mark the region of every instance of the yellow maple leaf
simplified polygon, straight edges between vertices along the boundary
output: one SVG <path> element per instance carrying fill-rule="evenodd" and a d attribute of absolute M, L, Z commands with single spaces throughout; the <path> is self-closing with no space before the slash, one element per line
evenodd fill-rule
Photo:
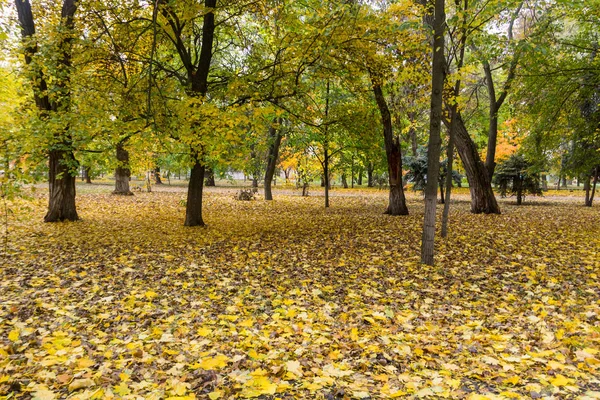
<path fill-rule="evenodd" d="M 115 393 L 122 397 L 127 395 L 131 393 L 131 391 L 128 386 L 125 382 L 122 382 L 118 385 L 113 387 Z"/>
<path fill-rule="evenodd" d="M 217 390 L 214 391 L 209 393 L 208 392 L 208 396 L 210 400 L 216 400 L 222 397 L 223 395 L 223 391 Z"/>
<path fill-rule="evenodd" d="M 38 388 L 33 394 L 33 400 L 53 400 L 57 398 L 55 393 L 47 388 L 48 387 L 38 387 Z"/>
<path fill-rule="evenodd" d="M 229 361 L 229 357 L 224 355 L 220 354 L 219 355 L 202 359 L 198 364 L 198 367 L 206 370 L 210 370 L 219 369 L 225 367 Z"/>
<path fill-rule="evenodd" d="M 20 333 L 18 329 L 13 329 L 8 335 L 8 339 L 12 342 L 16 342 L 19 339 Z"/>
<path fill-rule="evenodd" d="M 92 366 L 96 363 L 94 361 L 88 358 L 81 358 L 83 359 L 79 359 L 77 364 L 79 368 L 87 368 Z"/>
<path fill-rule="evenodd" d="M 149 290 L 150 291 L 146 291 L 145 294 L 144 294 L 147 299 L 151 300 L 159 296 L 158 295 L 156 292 Z"/>
<path fill-rule="evenodd" d="M 241 394 L 242 396 L 247 398 L 258 397 L 262 395 L 272 395 L 276 393 L 277 388 L 277 384 L 271 382 L 268 378 L 263 376 L 259 376 L 249 380 L 244 385 Z"/>
<path fill-rule="evenodd" d="M 504 385 L 505 384 L 509 384 L 516 385 L 518 384 L 520 380 L 519 376 L 515 375 L 511 377 L 503 380 Z"/>
<path fill-rule="evenodd" d="M 571 379 L 567 378 L 564 376 L 559 374 L 553 379 L 550 382 L 553 386 L 560 387 L 568 385 L 570 382 L 571 384 Z"/>
<path fill-rule="evenodd" d="M 297 361 L 292 361 L 290 360 L 285 363 L 286 370 L 291 373 L 297 377 L 302 377 L 303 373 L 301 364 Z"/>

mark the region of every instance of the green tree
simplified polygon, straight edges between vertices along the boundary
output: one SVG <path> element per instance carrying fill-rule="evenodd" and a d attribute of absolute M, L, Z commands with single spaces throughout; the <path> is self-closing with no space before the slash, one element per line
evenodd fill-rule
<path fill-rule="evenodd" d="M 38 129 L 46 131 L 47 149 L 49 164 L 49 206 L 43 221 L 52 222 L 67 220 L 74 221 L 78 219 L 75 201 L 75 182 L 78 166 L 74 154 L 73 138 L 69 118 L 71 110 L 71 94 L 70 81 L 72 65 L 72 49 L 75 32 L 75 14 L 77 10 L 77 3 L 73 0 L 63 0 L 60 16 L 60 20 L 54 31 L 54 41 L 48 44 L 49 48 L 41 52 L 37 41 L 36 26 L 31 6 L 28 0 L 15 0 L 23 41 L 23 50 L 39 118 Z"/>
<path fill-rule="evenodd" d="M 517 201 L 517 205 L 521 205 L 523 199 L 526 194 L 538 195 L 542 195 L 542 189 L 540 183 L 540 175 L 535 170 L 535 166 L 526 160 L 524 156 L 519 154 L 514 154 L 497 166 L 497 171 L 494 177 L 494 182 L 498 187 L 502 197 L 506 197 L 507 194 L 512 195 L 516 195 Z"/>

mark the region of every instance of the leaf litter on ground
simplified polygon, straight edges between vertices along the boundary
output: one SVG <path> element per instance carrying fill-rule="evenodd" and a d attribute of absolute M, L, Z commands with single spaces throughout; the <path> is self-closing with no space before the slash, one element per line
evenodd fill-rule
<path fill-rule="evenodd" d="M 409 196 L 410 216 L 392 218 L 381 213 L 386 203 L 386 192 L 354 191 L 352 196 L 334 196 L 331 209 L 322 208 L 322 198 L 279 194 L 274 201 L 237 202 L 229 192 L 207 193 L 204 206 L 207 228 L 183 228 L 179 192 L 139 193 L 132 197 L 118 197 L 96 193 L 79 195 L 78 204 L 82 222 L 43 224 L 44 200 L 15 204 L 9 235 L 9 254 L 0 260 L 0 397 L 9 398 L 58 399 L 206 399 L 257 398 L 265 399 L 442 398 L 492 399 L 547 398 L 600 398 L 600 213 L 598 207 L 586 208 L 573 201 L 516 206 L 503 202 L 503 215 L 471 215 L 467 201 L 453 203 L 449 239 L 437 241 L 436 267 L 421 265 L 418 260 L 423 205 L 419 195 Z"/>

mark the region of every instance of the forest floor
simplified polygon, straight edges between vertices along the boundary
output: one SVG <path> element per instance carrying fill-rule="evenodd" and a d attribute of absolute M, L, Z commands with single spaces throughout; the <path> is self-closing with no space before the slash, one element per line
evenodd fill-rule
<path fill-rule="evenodd" d="M 275 190 L 274 202 L 234 200 L 235 189 L 208 189 L 204 204 L 205 228 L 183 228 L 185 192 L 160 188 L 128 197 L 111 196 L 108 185 L 83 185 L 78 188 L 78 223 L 43 224 L 47 190 L 37 190 L 33 200 L 9 203 L 9 232 L 0 254 L 0 398 L 55 399 L 207 399 L 256 398 L 262 399 L 443 398 L 467 399 L 600 398 L 600 207 L 585 208 L 580 194 L 553 193 L 517 208 L 511 199 L 501 202 L 502 215 L 471 215 L 465 190 L 452 205 L 449 239 L 436 241 L 436 267 L 420 265 L 419 258 L 423 203 L 419 194 L 409 194 L 409 217 L 384 216 L 387 191 L 334 189 L 331 208 L 325 210 L 319 188 L 303 199 L 295 189 Z"/>

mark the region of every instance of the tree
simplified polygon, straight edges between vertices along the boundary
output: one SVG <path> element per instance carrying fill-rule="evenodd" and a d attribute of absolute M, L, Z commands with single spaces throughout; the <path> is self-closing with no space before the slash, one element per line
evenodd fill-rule
<path fill-rule="evenodd" d="M 428 165 L 427 174 L 428 178 L 425 193 L 425 212 L 423 226 L 421 252 L 421 262 L 428 265 L 434 265 L 434 245 L 438 179 L 440 160 L 441 139 L 440 135 L 442 122 L 443 90 L 445 78 L 445 59 L 444 55 L 445 39 L 444 29 L 445 23 L 445 0 L 436 0 L 434 9 L 433 40 L 432 84 L 431 97 L 430 130 L 428 149 Z"/>
<path fill-rule="evenodd" d="M 278 117 L 268 129 L 269 137 L 269 148 L 267 158 L 267 163 L 264 180 L 264 186 L 265 200 L 273 200 L 271 186 L 278 161 L 279 150 L 283 136 L 283 118 Z"/>
<path fill-rule="evenodd" d="M 527 161 L 523 155 L 518 154 L 514 154 L 497 166 L 497 171 L 494 177 L 494 182 L 499 188 L 501 196 L 504 197 L 508 194 L 517 196 L 517 205 L 521 205 L 525 194 L 541 195 L 542 191 L 539 173 L 534 172 L 534 165 Z"/>
<path fill-rule="evenodd" d="M 25 61 L 30 70 L 29 74 L 40 121 L 45 126 L 41 128 L 51 130 L 51 137 L 47 148 L 49 163 L 49 199 L 48 210 L 44 218 L 45 223 L 67 220 L 74 221 L 78 219 L 75 201 L 76 192 L 75 185 L 78 164 L 74 156 L 73 140 L 67 116 L 71 109 L 71 95 L 70 82 L 73 36 L 77 3 L 73 0 L 63 0 L 60 23 L 57 29 L 55 42 L 51 44 L 50 54 L 41 54 L 35 34 L 36 28 L 31 6 L 28 0 L 15 0 L 23 41 Z"/>

